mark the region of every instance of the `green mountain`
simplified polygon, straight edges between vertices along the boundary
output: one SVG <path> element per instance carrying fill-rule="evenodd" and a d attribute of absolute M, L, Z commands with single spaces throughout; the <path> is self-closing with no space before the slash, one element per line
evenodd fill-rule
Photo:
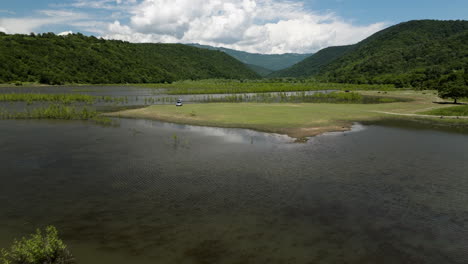
<path fill-rule="evenodd" d="M 317 74 L 313 60 L 301 63 L 305 69 L 293 69 L 295 76 L 308 77 L 314 76 L 319 80 L 335 82 L 350 83 L 394 84 L 398 87 L 435 88 L 441 79 L 455 72 L 468 72 L 468 21 L 451 21 L 419 20 L 402 23 L 385 29 L 362 41 L 325 65 L 321 65 Z"/>
<path fill-rule="evenodd" d="M 79 83 L 155 83 L 189 79 L 225 78 L 230 79 L 247 79 L 258 78 L 258 75 L 241 62 L 222 52 L 202 49 L 179 44 L 136 44 L 114 40 L 104 40 L 77 34 L 62 36 L 57 36 L 52 33 L 24 35 L 8 35 L 0 32 L 0 82 L 24 81 L 54 84 L 61 84 L 66 82 Z"/>
<path fill-rule="evenodd" d="M 244 63 L 250 65 L 260 66 L 261 68 L 266 69 L 272 71 L 276 71 L 284 69 L 289 67 L 303 60 L 312 54 L 297 54 L 293 53 L 279 54 L 263 54 L 251 53 L 240 51 L 219 47 L 214 47 L 205 45 L 193 44 L 188 44 L 191 46 L 207 49 L 214 50 L 219 50 L 224 52 Z M 258 72 L 261 73 L 262 71 Z"/>
<path fill-rule="evenodd" d="M 335 60 L 354 48 L 354 45 L 348 45 L 350 46 L 345 46 L 329 47 L 319 51 L 311 56 L 296 64 L 288 68 L 278 71 L 272 73 L 267 77 L 306 77 L 314 75 L 320 72 L 324 67 L 328 65 Z"/>

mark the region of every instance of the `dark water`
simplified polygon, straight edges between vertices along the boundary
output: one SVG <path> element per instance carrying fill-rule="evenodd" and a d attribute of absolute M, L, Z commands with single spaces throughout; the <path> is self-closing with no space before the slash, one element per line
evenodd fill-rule
<path fill-rule="evenodd" d="M 84 122 L 0 121 L 0 247 L 6 247 L 12 239 L 31 232 L 37 227 L 52 224 L 56 226 L 80 263 L 360 263 L 468 263 L 468 136 L 443 132 L 374 126 L 367 126 L 354 132 L 333 134 L 316 137 L 305 144 L 293 144 L 289 138 L 243 130 L 193 127 L 138 120 L 122 120 L 120 128 L 104 128 Z"/>

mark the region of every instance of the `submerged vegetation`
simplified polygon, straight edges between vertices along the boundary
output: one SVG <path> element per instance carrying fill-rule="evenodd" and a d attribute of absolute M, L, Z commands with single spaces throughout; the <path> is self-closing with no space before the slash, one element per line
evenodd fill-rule
<path fill-rule="evenodd" d="M 386 103 L 408 101 L 407 99 L 386 97 L 370 96 L 362 95 L 355 92 L 333 92 L 327 93 L 319 92 L 312 94 L 307 94 L 304 92 L 290 94 L 283 92 L 274 94 L 270 93 L 248 94 L 229 95 L 220 97 L 206 96 L 198 101 L 211 103 L 218 102 L 231 102 L 235 103 L 244 102 L 269 103 L 354 103 L 361 104 L 382 103 Z"/>
<path fill-rule="evenodd" d="M 256 93 L 279 92 L 307 91 L 328 90 L 373 90 L 386 91 L 395 90 L 394 85 L 366 85 L 348 84 L 326 83 L 320 83 L 313 80 L 297 79 L 284 79 L 262 80 L 248 80 L 242 81 L 219 79 L 208 79 L 210 80 L 192 81 L 181 81 L 170 84 L 146 85 L 142 85 L 142 86 L 154 88 L 166 88 L 164 92 L 172 95 L 183 94 L 215 94 Z"/>
<path fill-rule="evenodd" d="M 90 110 L 86 107 L 81 109 L 72 106 L 68 106 L 56 104 L 52 104 L 52 105 L 30 109 L 26 109 L 25 111 L 21 112 L 11 112 L 4 110 L 0 110 L 0 118 L 3 119 L 51 119 L 74 120 L 87 120 L 96 117 L 98 114 L 98 112 L 94 110 Z"/>
<path fill-rule="evenodd" d="M 53 102 L 57 103 L 68 104 L 78 102 L 83 102 L 89 104 L 93 103 L 98 99 L 92 96 L 79 94 L 46 94 L 24 93 L 9 93 L 7 94 L 0 94 L 0 102 L 4 101 L 17 102 L 26 102 L 30 103 L 35 102 Z"/>
<path fill-rule="evenodd" d="M 107 117 L 100 115 L 100 113 L 95 110 L 89 109 L 85 107 L 81 108 L 76 107 L 57 104 L 52 104 L 52 105 L 30 109 L 20 112 L 14 112 L 8 111 L 4 109 L 0 109 L 0 119 L 8 120 L 9 119 L 44 119 L 67 120 L 89 120 L 94 122 L 97 124 L 105 126 L 114 126 L 119 124 L 116 121 Z"/>
<path fill-rule="evenodd" d="M 78 103 L 82 103 L 91 104 L 99 102 L 112 103 L 128 103 L 128 97 L 97 96 L 93 96 L 80 94 L 48 94 L 26 93 L 6 93 L 4 94 L 0 94 L 0 102 L 26 102 L 30 104 L 34 102 L 44 102 L 66 104 Z"/>
<path fill-rule="evenodd" d="M 0 255 L 0 264 L 74 264 L 75 262 L 73 257 L 62 240 L 58 236 L 58 232 L 56 228 L 52 226 L 49 226 L 43 231 L 37 228 L 36 233 L 27 238 L 24 237 L 20 240 L 14 242 L 10 249 L 2 249 Z"/>

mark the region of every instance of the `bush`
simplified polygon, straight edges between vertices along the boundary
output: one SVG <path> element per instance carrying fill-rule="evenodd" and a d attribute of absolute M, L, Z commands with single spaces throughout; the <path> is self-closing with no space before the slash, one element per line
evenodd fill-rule
<path fill-rule="evenodd" d="M 15 241 L 11 248 L 8 250 L 2 249 L 0 255 L 0 263 L 3 264 L 74 264 L 75 262 L 73 257 L 65 245 L 58 237 L 58 232 L 55 227 L 50 226 L 45 229 L 44 235 L 41 230 L 37 229 L 36 233 L 30 236 L 30 238 L 23 238 L 19 241 Z"/>

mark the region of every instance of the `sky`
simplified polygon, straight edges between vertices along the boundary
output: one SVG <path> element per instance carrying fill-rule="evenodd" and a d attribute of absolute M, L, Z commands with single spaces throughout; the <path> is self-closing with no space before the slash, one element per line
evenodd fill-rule
<path fill-rule="evenodd" d="M 443 1 L 427 0 L 259 0 L 2 0 L 0 7 L 0 31 L 11 34 L 18 33 L 22 34 L 52 32 L 58 34 L 81 33 L 107 39 L 118 39 L 133 42 L 174 43 L 196 43 L 251 52 L 269 54 L 294 53 L 312 53 L 330 46 L 354 44 L 387 27 L 403 22 L 416 19 L 468 20 L 468 0 L 447 0 Z"/>

